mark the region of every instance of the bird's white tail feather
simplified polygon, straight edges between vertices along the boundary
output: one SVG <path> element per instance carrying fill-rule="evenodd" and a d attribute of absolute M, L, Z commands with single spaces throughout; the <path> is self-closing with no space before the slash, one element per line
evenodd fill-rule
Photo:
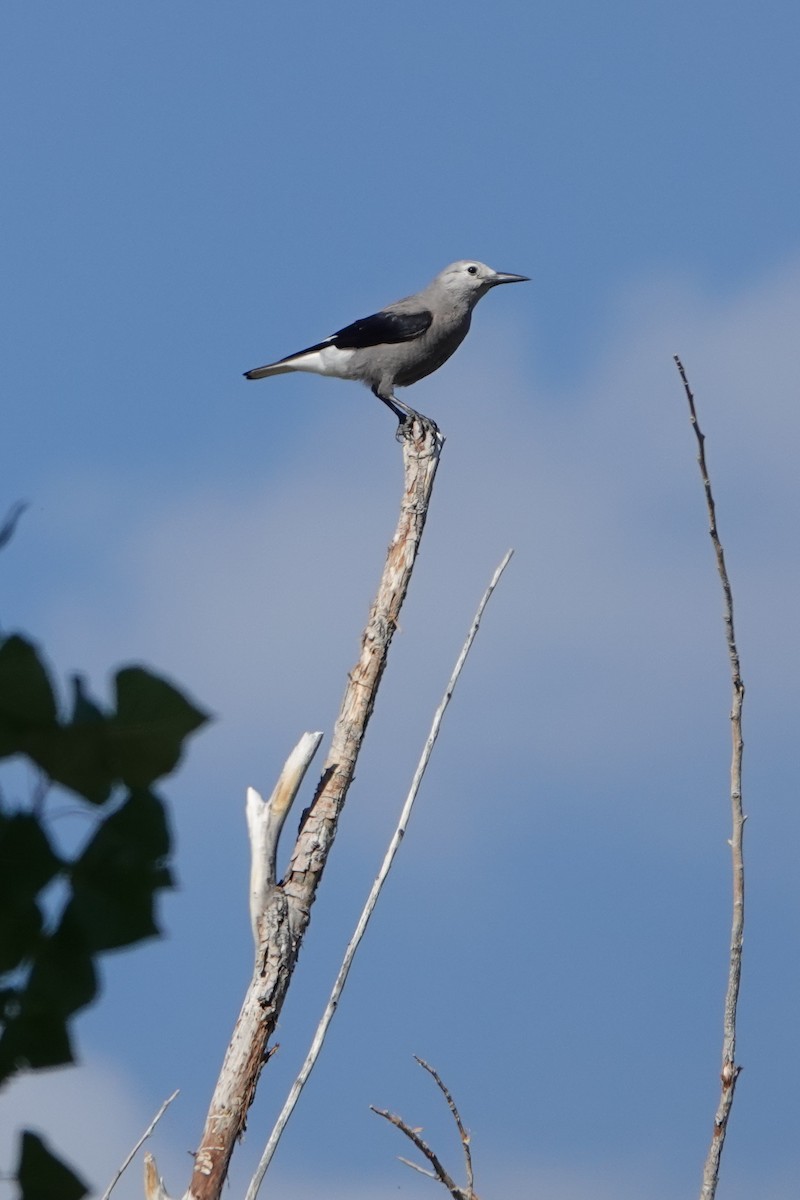
<path fill-rule="evenodd" d="M 292 371 L 296 369 L 291 366 L 279 363 L 265 365 L 249 371 L 245 373 L 246 379 L 255 380 Z"/>
<path fill-rule="evenodd" d="M 326 344 L 318 348 L 313 348 L 275 363 L 266 365 L 246 373 L 247 379 L 257 379 L 293 371 L 306 372 L 343 378 L 354 378 L 348 372 L 348 365 L 355 352 L 351 349 L 344 350 Z"/>

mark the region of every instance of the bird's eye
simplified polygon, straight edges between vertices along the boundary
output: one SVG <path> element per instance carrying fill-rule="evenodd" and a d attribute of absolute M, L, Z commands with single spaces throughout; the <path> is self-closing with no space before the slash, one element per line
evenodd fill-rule
<path fill-rule="evenodd" d="M 478 273 L 478 268 L 474 265 L 469 265 L 467 268 L 467 273 L 474 276 Z"/>

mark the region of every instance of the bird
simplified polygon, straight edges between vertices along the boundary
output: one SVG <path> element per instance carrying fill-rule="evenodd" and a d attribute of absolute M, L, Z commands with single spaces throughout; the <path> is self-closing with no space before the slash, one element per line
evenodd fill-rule
<path fill-rule="evenodd" d="M 289 372 L 308 372 L 364 383 L 397 417 L 401 427 L 415 418 L 430 425 L 435 424 L 396 398 L 395 388 L 412 385 L 436 370 L 452 355 L 467 335 L 475 305 L 489 291 L 497 285 L 529 281 L 524 275 L 499 272 L 476 260 L 459 260 L 446 267 L 421 291 L 392 303 L 370 316 L 356 320 L 320 342 L 279 360 L 245 372 L 245 379 L 256 380 Z"/>

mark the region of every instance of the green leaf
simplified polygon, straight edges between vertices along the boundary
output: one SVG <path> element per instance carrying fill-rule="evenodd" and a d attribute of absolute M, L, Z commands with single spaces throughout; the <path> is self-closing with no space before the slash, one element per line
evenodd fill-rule
<path fill-rule="evenodd" d="M 51 880 L 61 867 L 61 862 L 52 850 L 50 842 L 37 817 L 33 814 L 19 813 L 8 815 L 0 813 L 0 906 L 13 897 L 32 898 Z"/>
<path fill-rule="evenodd" d="M 0 972 L 8 971 L 16 967 L 33 954 L 42 925 L 42 916 L 34 898 L 57 874 L 61 866 L 37 817 L 32 814 L 18 813 L 10 816 L 0 813 Z"/>
<path fill-rule="evenodd" d="M 24 1067 L 39 1069 L 74 1061 L 66 1023 L 69 1016 L 92 1001 L 97 993 L 97 977 L 81 926 L 70 913 L 68 906 L 53 934 L 41 941 L 25 986 L 20 988 L 16 997 L 9 997 L 6 1008 L 9 1015 L 0 1042 L 0 1079 Z"/>
<path fill-rule="evenodd" d="M 68 1016 L 92 1001 L 97 993 L 97 978 L 82 928 L 70 913 L 68 905 L 52 935 L 46 940 L 36 958 L 24 992 L 21 1015 L 26 1018 L 49 1013 Z"/>
<path fill-rule="evenodd" d="M 32 644 L 17 635 L 0 644 L 0 757 L 25 753 L 54 781 L 99 806 L 107 801 L 116 783 L 145 788 L 174 769 L 181 756 L 185 739 L 209 718 L 171 684 L 140 667 L 123 668 L 115 677 L 117 713 L 106 714 L 88 695 L 79 676 L 73 679 L 74 700 L 71 720 L 59 723 L 55 696 L 46 670 Z"/>
<path fill-rule="evenodd" d="M 112 737 L 111 753 L 114 767 L 119 777 L 130 789 L 145 788 L 174 769 L 180 758 L 185 738 L 208 720 L 208 716 L 192 704 L 171 684 L 140 667 L 129 667 L 121 670 L 116 677 L 117 712 L 110 722 Z"/>
<path fill-rule="evenodd" d="M 97 977 L 82 928 L 69 911 L 68 906 L 53 934 L 40 942 L 27 982 L 7 1004 L 10 1014 L 0 1041 L 0 1079 L 24 1067 L 39 1069 L 74 1061 L 66 1023 L 68 1018 L 93 1000 L 97 992 Z"/>
<path fill-rule="evenodd" d="M 65 1016 L 28 1009 L 9 1018 L 0 1038 L 0 1083 L 20 1070 L 48 1068 L 72 1063 L 74 1058 Z M 15 1007 L 8 998 L 4 1008 Z"/>
<path fill-rule="evenodd" d="M 22 1141 L 19 1164 L 16 1172 L 20 1200 L 80 1200 L 89 1193 L 81 1179 L 49 1150 L 41 1138 L 28 1130 L 22 1132 Z"/>
<path fill-rule="evenodd" d="M 73 867 L 72 874 L 73 897 L 68 910 L 71 918 L 82 930 L 86 944 L 92 952 L 120 947 L 159 933 L 153 914 L 155 891 L 172 885 L 171 875 L 164 864 L 170 849 L 170 838 L 164 807 L 160 800 L 149 791 L 132 792 L 124 805 L 103 822 Z"/>
<path fill-rule="evenodd" d="M 115 772 L 109 761 L 108 747 L 109 733 L 107 722 L 91 720 L 87 722 L 82 721 L 35 734 L 28 739 L 25 751 L 47 775 L 51 780 L 75 792 L 93 804 L 100 805 L 109 799 L 115 780 Z"/>
<path fill-rule="evenodd" d="M 56 701 L 48 674 L 33 644 L 21 637 L 14 635 L 4 640 L 0 646 L 0 757 L 25 751 L 24 742 L 27 735 L 43 728 L 54 728 L 57 720 Z"/>
<path fill-rule="evenodd" d="M 19 966 L 26 960 L 31 958 L 37 946 L 42 927 L 42 915 L 36 902 L 16 899 L 0 908 L 0 973 L 8 972 Z"/>
<path fill-rule="evenodd" d="M 76 674 L 72 677 L 73 699 L 73 708 L 71 723 L 76 724 L 90 722 L 102 722 L 106 720 L 107 716 L 91 698 L 86 691 L 83 676 Z"/>

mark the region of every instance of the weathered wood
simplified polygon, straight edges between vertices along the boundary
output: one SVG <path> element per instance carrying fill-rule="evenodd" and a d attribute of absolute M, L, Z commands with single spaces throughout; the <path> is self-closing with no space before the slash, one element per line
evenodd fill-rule
<path fill-rule="evenodd" d="M 323 736 L 322 732 L 308 732 L 303 734 L 287 760 L 270 797 L 266 802 L 253 787 L 247 789 L 246 814 L 251 852 L 250 909 L 255 946 L 258 951 L 262 934 L 260 924 L 267 907 L 270 892 L 277 882 L 276 858 L 279 839 L 284 823 Z"/>
<path fill-rule="evenodd" d="M 254 970 L 215 1088 L 195 1162 L 191 1182 L 183 1200 L 219 1200 L 236 1139 L 244 1132 L 247 1117 L 287 991 L 313 905 L 368 724 L 422 536 L 443 441 L 434 425 L 414 420 L 400 435 L 403 453 L 404 489 L 397 526 L 388 550 L 381 581 L 362 638 L 359 659 L 350 673 L 319 785 L 302 822 L 285 878 L 269 891 L 259 924 L 259 939 Z"/>

